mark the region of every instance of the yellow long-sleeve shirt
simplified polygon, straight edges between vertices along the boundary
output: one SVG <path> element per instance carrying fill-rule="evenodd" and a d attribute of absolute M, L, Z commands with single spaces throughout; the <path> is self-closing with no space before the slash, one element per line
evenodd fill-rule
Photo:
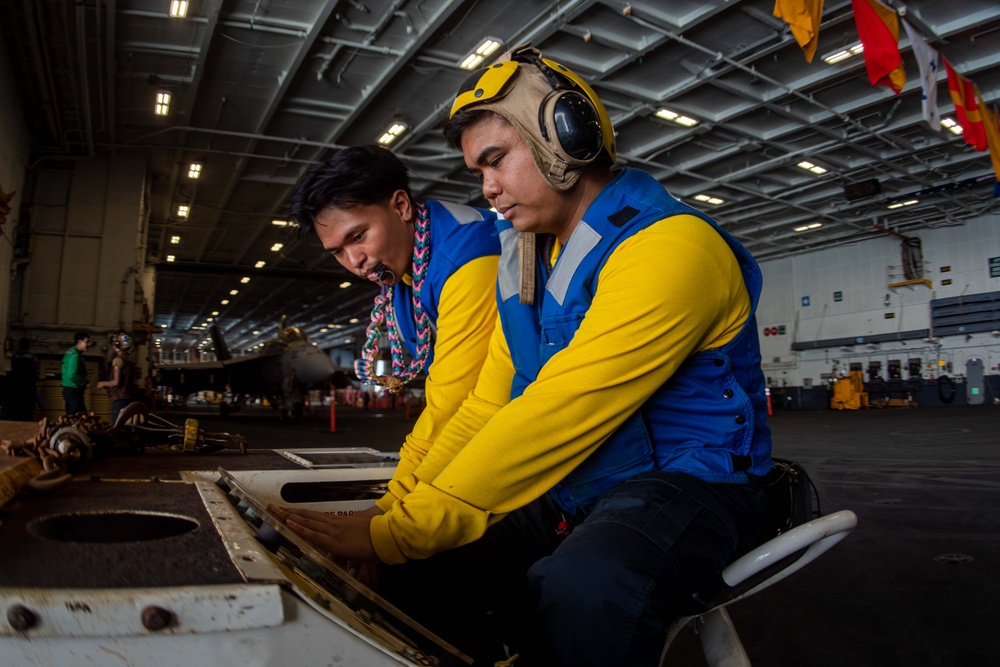
<path fill-rule="evenodd" d="M 475 259 L 458 268 L 444 284 L 438 303 L 438 317 L 433 359 L 425 383 L 426 406 L 401 447 L 400 459 L 389 489 L 395 488 L 395 479 L 409 476 L 421 462 L 444 428 L 474 387 L 486 357 L 490 338 L 497 313 L 495 286 L 499 256 L 493 255 Z M 396 498 L 391 491 L 389 495 L 375 503 L 385 512 Z"/>
<path fill-rule="evenodd" d="M 519 398 L 509 400 L 513 370 L 509 350 L 498 321 L 490 343 L 489 354 L 476 387 L 416 468 L 394 480 L 392 507 L 371 521 L 370 534 L 379 559 L 390 564 L 420 558 L 479 539 L 489 525 L 546 493 L 578 465 L 665 382 L 686 358 L 700 350 L 721 348 L 737 334 L 750 316 L 751 304 L 736 259 L 720 235 L 696 216 L 679 215 L 658 222 L 621 243 L 603 267 L 591 306 L 570 344 L 551 358 Z"/>

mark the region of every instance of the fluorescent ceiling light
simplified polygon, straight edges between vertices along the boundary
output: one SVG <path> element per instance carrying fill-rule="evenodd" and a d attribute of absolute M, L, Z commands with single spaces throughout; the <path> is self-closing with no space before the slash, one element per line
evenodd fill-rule
<path fill-rule="evenodd" d="M 220 314 L 219 311 L 212 311 L 212 316 L 218 316 Z"/>
<path fill-rule="evenodd" d="M 247 276 L 243 276 L 240 281 L 242 284 L 246 284 L 250 282 L 251 278 Z"/>
<path fill-rule="evenodd" d="M 192 179 L 199 179 L 202 172 L 202 164 L 200 163 L 194 162 L 189 165 L 188 177 Z"/>
<path fill-rule="evenodd" d="M 220 302 L 222 306 L 223 305 L 227 305 L 230 303 L 228 299 L 225 299 Z"/>
<path fill-rule="evenodd" d="M 902 202 L 898 202 L 887 206 L 888 209 L 896 209 L 913 205 L 919 203 L 919 200 L 915 199 L 904 201 Z"/>
<path fill-rule="evenodd" d="M 960 124 L 950 117 L 946 117 L 941 119 L 940 123 L 954 134 L 959 136 L 963 134 L 963 130 Z"/>
<path fill-rule="evenodd" d="M 171 97 L 170 93 L 166 91 L 161 91 L 156 94 L 154 109 L 154 114 L 164 116 L 168 114 Z"/>
<path fill-rule="evenodd" d="M 170 238 L 170 244 L 174 245 L 178 245 L 181 241 L 181 237 L 178 235 L 172 235 Z"/>
<path fill-rule="evenodd" d="M 264 260 L 260 260 L 256 262 L 254 266 L 259 269 L 264 267 L 266 263 Z"/>
<path fill-rule="evenodd" d="M 273 219 L 271 222 L 272 225 L 281 227 L 285 227 L 289 225 L 288 220 L 284 219 Z"/>
<path fill-rule="evenodd" d="M 176 258 L 175 255 L 167 255 L 166 260 L 168 262 L 174 262 Z"/>
<path fill-rule="evenodd" d="M 822 60 L 828 64 L 835 64 L 841 62 L 854 56 L 863 53 L 863 46 L 860 41 L 850 46 L 830 53 L 829 53 L 822 57 Z"/>
<path fill-rule="evenodd" d="M 461 60 L 459 64 L 460 68 L 468 70 L 474 70 L 488 57 L 496 51 L 502 45 L 502 41 L 493 37 L 488 37 L 483 39 L 480 43 Z"/>
<path fill-rule="evenodd" d="M 724 200 L 719 198 L 704 194 L 698 194 L 693 197 L 695 200 L 713 205 L 719 205 L 724 203 Z"/>
<path fill-rule="evenodd" d="M 339 287 L 343 289 L 348 287 L 352 284 L 351 283 L 350 281 L 345 281 L 341 283 L 340 283 Z"/>
<path fill-rule="evenodd" d="M 354 324 L 358 323 L 360 319 L 356 318 L 351 318 L 349 321 L 349 323 Z"/>
<path fill-rule="evenodd" d="M 409 127 L 405 124 L 397 122 L 393 122 L 381 135 L 378 139 L 379 145 L 387 146 L 391 144 L 403 134 Z"/>
<path fill-rule="evenodd" d="M 186 218 L 189 216 L 190 208 L 188 205 L 178 205 L 177 210 L 177 216 L 182 218 Z"/>
<path fill-rule="evenodd" d="M 655 116 L 661 119 L 670 121 L 686 127 L 692 127 L 698 125 L 699 121 L 665 108 L 660 108 L 655 114 Z"/>
<path fill-rule="evenodd" d="M 233 289 L 229 291 L 230 296 L 234 296 L 238 294 L 239 292 L 238 290 L 234 289 Z"/>
<path fill-rule="evenodd" d="M 797 166 L 803 169 L 811 172 L 815 174 L 820 175 L 828 172 L 828 170 L 822 167 L 807 161 L 802 161 L 798 163 L 797 162 Z"/>
<path fill-rule="evenodd" d="M 271 250 L 272 252 L 276 252 L 280 251 L 283 247 L 283 243 L 276 243 L 272 245 Z"/>
<path fill-rule="evenodd" d="M 182 18 L 186 17 L 189 5 L 189 0 L 171 0 L 168 15 L 173 18 Z"/>
<path fill-rule="evenodd" d="M 806 225 L 801 226 L 794 228 L 794 232 L 802 232 L 816 229 L 822 227 L 822 223 L 817 222 Z"/>

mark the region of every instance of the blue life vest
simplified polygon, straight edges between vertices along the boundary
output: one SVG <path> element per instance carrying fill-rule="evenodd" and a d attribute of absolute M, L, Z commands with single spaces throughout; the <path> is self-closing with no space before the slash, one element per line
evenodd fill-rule
<path fill-rule="evenodd" d="M 430 200 L 424 203 L 429 213 L 430 243 L 430 259 L 420 299 L 431 323 L 432 331 L 436 334 L 440 294 L 447 280 L 453 273 L 468 262 L 481 257 L 501 254 L 496 225 L 497 214 L 487 209 L 480 209 L 453 203 Z M 395 287 L 393 300 L 400 336 L 411 356 L 415 356 L 417 339 L 412 300 L 413 287 L 401 280 Z M 433 344 L 423 371 L 427 371 L 433 360 L 434 351 Z"/>
<path fill-rule="evenodd" d="M 748 251 L 709 217 L 671 197 L 647 172 L 624 168 L 589 207 L 563 248 L 551 273 L 538 252 L 536 275 L 549 278 L 536 281 L 535 304 L 519 303 L 517 232 L 507 220 L 498 220 L 502 249 L 497 288 L 500 318 L 516 372 L 510 398 L 518 398 L 552 356 L 568 346 L 591 304 L 602 267 L 621 242 L 660 220 L 686 213 L 706 221 L 723 237 L 738 260 L 751 301 L 751 315 L 737 336 L 722 348 L 696 353 L 684 361 L 672 377 L 662 386 L 588 458 L 551 491 L 562 508 L 570 512 L 592 503 L 600 494 L 639 473 L 651 470 L 679 471 L 709 482 L 747 483 L 747 473 L 762 476 L 771 470 L 771 436 L 766 421 L 765 379 L 760 367 L 758 334 L 754 315 L 762 287 L 761 271 Z"/>

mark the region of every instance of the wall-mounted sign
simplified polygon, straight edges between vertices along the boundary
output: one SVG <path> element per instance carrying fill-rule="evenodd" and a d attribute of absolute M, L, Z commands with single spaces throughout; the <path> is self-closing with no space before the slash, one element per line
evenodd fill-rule
<path fill-rule="evenodd" d="M 785 335 L 786 331 L 786 329 L 785 325 L 779 325 L 778 328 L 778 334 L 781 335 Z"/>
<path fill-rule="evenodd" d="M 991 278 L 1000 277 L 1000 257 L 992 257 L 988 259 L 989 265 L 989 273 Z"/>
<path fill-rule="evenodd" d="M 944 273 L 945 272 L 950 272 L 951 268 L 950 266 L 943 266 L 940 268 L 940 272 Z"/>
<path fill-rule="evenodd" d="M 942 286 L 943 285 L 948 285 L 952 284 L 952 280 L 950 279 L 945 279 L 941 281 Z"/>
<path fill-rule="evenodd" d="M 802 296 L 801 301 L 802 307 L 808 307 L 810 304 L 810 297 L 808 296 Z M 1000 260 L 1000 257 L 996 259 Z M 992 259 L 991 261 L 991 267 L 992 265 Z"/>
<path fill-rule="evenodd" d="M 841 302 L 843 299 L 842 292 L 840 291 L 836 291 L 833 293 L 834 301 L 837 302 Z"/>
<path fill-rule="evenodd" d="M 885 319 L 893 319 L 895 316 L 895 314 L 891 312 L 887 313 L 885 313 L 884 316 Z"/>

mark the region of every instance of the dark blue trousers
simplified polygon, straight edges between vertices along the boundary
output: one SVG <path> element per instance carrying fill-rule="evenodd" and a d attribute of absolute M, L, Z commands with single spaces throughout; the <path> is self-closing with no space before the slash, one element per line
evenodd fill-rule
<path fill-rule="evenodd" d="M 82 412 L 86 412 L 85 398 L 86 387 L 79 388 L 64 386 L 62 388 L 65 404 L 66 414 L 73 415 Z"/>
<path fill-rule="evenodd" d="M 482 540 L 422 561 L 379 568 L 380 591 L 392 602 L 486 666 L 505 655 L 504 646 L 522 655 L 517 667 L 544 666 L 600 667 L 657 665 L 668 625 L 675 619 L 695 611 L 692 595 L 719 587 L 724 566 L 763 541 L 764 492 L 759 485 L 708 484 L 685 474 L 653 471 L 639 475 L 605 493 L 588 512 L 568 518 L 547 495 L 492 526 Z"/>
<path fill-rule="evenodd" d="M 544 632 L 544 645 L 558 665 L 642 666 L 658 664 L 668 626 L 677 618 L 698 610 L 691 596 L 718 588 L 721 583 L 720 571 L 730 562 L 763 541 L 764 490 L 754 485 L 708 484 L 680 473 L 646 472 L 603 494 L 584 520 L 549 557 L 539 560 L 528 570 L 528 580 L 537 601 L 535 617 Z"/>

